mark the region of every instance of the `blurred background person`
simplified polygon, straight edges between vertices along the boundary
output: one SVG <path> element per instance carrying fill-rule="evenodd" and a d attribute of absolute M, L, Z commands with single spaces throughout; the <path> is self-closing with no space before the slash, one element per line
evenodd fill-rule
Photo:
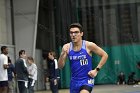
<path fill-rule="evenodd" d="M 13 65 L 11 60 L 9 56 L 8 58 L 8 66 L 9 66 L 7 70 L 8 72 L 8 93 L 15 93 L 14 88 L 15 88 L 14 85 L 14 79 L 13 79 L 15 75 L 15 69 L 14 65 Z"/>
<path fill-rule="evenodd" d="M 124 85 L 125 83 L 125 74 L 122 72 L 120 72 L 118 76 L 117 84 L 119 85 L 122 84 Z"/>
<path fill-rule="evenodd" d="M 29 92 L 27 93 L 34 93 L 34 88 L 35 82 L 37 79 L 37 67 L 35 63 L 33 58 L 30 56 L 31 57 L 27 57 L 27 62 L 29 63 L 28 70 L 29 75 L 28 82 L 28 88 Z"/>
<path fill-rule="evenodd" d="M 132 87 L 140 87 L 140 77 L 139 77 L 136 79 L 136 84 Z M 137 67 L 138 69 L 140 74 L 140 62 L 137 63 Z"/>
<path fill-rule="evenodd" d="M 48 64 L 49 74 L 50 86 L 52 93 L 58 93 L 58 83 L 59 79 L 58 74 L 59 73 L 58 70 L 58 65 L 56 57 L 55 52 L 51 51 L 49 51 L 47 55 L 47 60 Z"/>
<path fill-rule="evenodd" d="M 128 79 L 127 83 L 128 85 L 132 85 L 136 84 L 135 72 L 131 72 L 129 76 L 128 75 Z"/>
<path fill-rule="evenodd" d="M 137 63 L 137 67 L 139 70 L 139 74 L 140 72 L 140 62 Z M 140 86 L 140 76 L 138 79 L 138 83 Z"/>
<path fill-rule="evenodd" d="M 8 75 L 7 71 L 8 65 L 8 60 L 7 53 L 8 55 L 8 50 L 7 46 L 2 46 L 1 48 L 0 61 L 0 93 L 7 93 L 8 91 Z"/>
<path fill-rule="evenodd" d="M 140 62 L 138 62 L 137 65 L 138 69 L 140 69 Z"/>
<path fill-rule="evenodd" d="M 26 55 L 25 50 L 20 50 L 19 53 L 19 57 L 16 61 L 15 63 L 15 67 L 16 77 L 18 84 L 19 93 L 27 93 L 28 83 L 28 76 L 29 74 L 28 73 L 26 61 Z"/>

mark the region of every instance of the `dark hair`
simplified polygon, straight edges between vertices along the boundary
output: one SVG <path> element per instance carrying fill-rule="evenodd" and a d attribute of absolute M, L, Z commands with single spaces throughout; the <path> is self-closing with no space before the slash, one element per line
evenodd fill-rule
<path fill-rule="evenodd" d="M 47 60 L 50 60 L 48 56 L 50 55 L 48 54 L 53 55 L 54 58 L 57 58 L 56 53 L 54 51 L 50 50 L 49 52 L 48 50 L 47 57 L 46 56 Z"/>
<path fill-rule="evenodd" d="M 2 46 L 1 48 L 1 52 L 2 52 L 8 47 L 6 46 Z"/>
<path fill-rule="evenodd" d="M 49 50 L 47 53 L 47 57 L 49 54 L 49 53 L 55 57 L 56 57 L 56 53 L 52 50 Z"/>
<path fill-rule="evenodd" d="M 34 61 L 33 57 L 29 56 L 29 57 L 26 58 L 30 60 L 33 62 L 34 62 Z"/>
<path fill-rule="evenodd" d="M 20 50 L 19 52 L 19 56 L 23 54 L 21 53 L 25 53 L 25 50 Z"/>
<path fill-rule="evenodd" d="M 81 24 L 79 23 L 72 23 L 69 27 L 69 31 L 71 28 L 75 28 L 75 27 L 79 28 L 80 32 L 83 32 L 83 28 Z"/>

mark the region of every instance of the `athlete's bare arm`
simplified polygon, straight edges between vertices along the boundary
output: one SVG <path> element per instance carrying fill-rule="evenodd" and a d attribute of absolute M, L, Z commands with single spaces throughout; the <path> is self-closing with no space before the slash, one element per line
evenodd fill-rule
<path fill-rule="evenodd" d="M 105 51 L 94 43 L 90 42 L 87 41 L 87 42 L 86 46 L 87 44 L 87 49 L 90 53 L 93 52 L 101 57 L 101 59 L 99 63 L 96 68 L 102 68 L 102 66 L 106 63 L 108 56 L 108 55 Z M 98 71 L 95 69 L 96 70 L 92 70 L 92 74 L 90 71 L 88 74 L 93 77 L 95 77 L 97 75 Z"/>
<path fill-rule="evenodd" d="M 59 68 L 63 68 L 64 67 L 67 56 L 70 44 L 69 46 L 69 42 L 68 44 L 65 44 L 62 49 L 62 51 L 58 60 L 58 66 Z"/>

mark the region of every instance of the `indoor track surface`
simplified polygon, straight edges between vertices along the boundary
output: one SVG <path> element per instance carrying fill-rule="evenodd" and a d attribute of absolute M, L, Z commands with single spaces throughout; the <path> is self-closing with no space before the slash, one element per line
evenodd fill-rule
<path fill-rule="evenodd" d="M 132 85 L 95 85 L 94 89 L 93 89 L 92 93 L 140 93 L 140 85 L 136 86 Z M 69 89 L 61 89 L 60 88 L 59 93 L 69 93 Z M 45 91 L 37 91 L 34 93 L 51 93 L 51 91 L 47 90 Z"/>

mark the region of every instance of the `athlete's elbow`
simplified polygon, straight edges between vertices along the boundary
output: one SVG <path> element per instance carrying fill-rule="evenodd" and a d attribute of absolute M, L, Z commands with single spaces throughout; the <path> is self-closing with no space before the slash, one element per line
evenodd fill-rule
<path fill-rule="evenodd" d="M 106 53 L 105 52 L 104 57 L 107 61 L 108 57 L 108 54 Z"/>

